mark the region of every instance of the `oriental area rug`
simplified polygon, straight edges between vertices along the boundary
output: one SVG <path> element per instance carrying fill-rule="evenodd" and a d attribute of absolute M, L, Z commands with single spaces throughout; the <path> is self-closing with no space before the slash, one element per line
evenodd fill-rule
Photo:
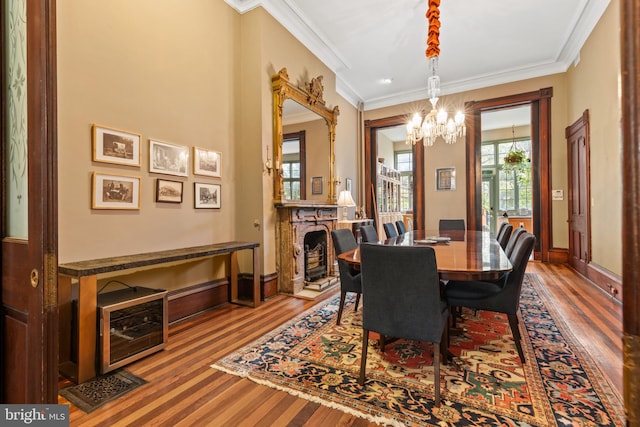
<path fill-rule="evenodd" d="M 434 406 L 434 381 L 431 344 L 401 340 L 387 344 L 383 355 L 377 347 L 377 340 L 370 339 L 367 363 L 367 380 L 363 386 L 358 385 L 362 335 L 361 311 L 353 312 L 353 299 L 349 302 L 340 326 L 336 325 L 338 297 L 319 304 L 258 340 L 215 363 L 212 367 L 363 418 L 379 424 L 403 426 L 624 426 L 624 409 L 620 396 L 613 390 L 587 353 L 575 340 L 557 315 L 536 274 L 526 274 L 521 297 L 523 349 L 527 363 L 520 362 L 506 316 L 498 313 L 464 310 L 461 325 L 465 330 L 463 334 L 452 336 L 449 349 L 453 357 L 446 366 L 441 366 L 441 407 Z"/>

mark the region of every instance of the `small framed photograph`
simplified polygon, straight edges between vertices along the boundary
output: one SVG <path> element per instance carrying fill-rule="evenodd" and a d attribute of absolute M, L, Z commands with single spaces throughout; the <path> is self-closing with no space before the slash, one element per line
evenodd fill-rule
<path fill-rule="evenodd" d="M 220 165 L 221 157 L 221 153 L 219 152 L 198 147 L 194 147 L 193 152 L 194 152 L 193 173 L 197 175 L 201 175 L 215 177 L 221 177 Z"/>
<path fill-rule="evenodd" d="M 189 153 L 189 147 L 172 144 L 149 139 L 149 164 L 150 172 L 164 174 L 188 177 Z"/>
<path fill-rule="evenodd" d="M 315 195 L 319 195 L 323 193 L 323 177 L 321 176 L 315 176 L 317 177 L 312 177 L 311 182 L 312 194 Z"/>
<path fill-rule="evenodd" d="M 95 172 L 93 173 L 92 198 L 92 209 L 115 209 L 136 210 L 140 208 L 140 178 L 131 176 L 112 175 Z"/>
<path fill-rule="evenodd" d="M 352 190 L 352 179 L 350 178 L 346 178 L 345 190 L 351 192 Z"/>
<path fill-rule="evenodd" d="M 436 190 L 440 191 L 443 190 L 456 190 L 456 172 L 454 167 L 447 168 L 436 168 Z"/>
<path fill-rule="evenodd" d="M 136 133 L 110 128 L 93 123 L 92 130 L 93 156 L 93 161 L 132 166 L 140 166 L 141 135 Z"/>
<path fill-rule="evenodd" d="M 221 184 L 216 184 L 202 183 L 194 182 L 194 207 L 197 209 L 221 209 Z"/>
<path fill-rule="evenodd" d="M 158 178 L 156 181 L 156 202 L 177 203 L 182 203 L 183 199 L 183 182 L 177 181 L 167 180 Z"/>

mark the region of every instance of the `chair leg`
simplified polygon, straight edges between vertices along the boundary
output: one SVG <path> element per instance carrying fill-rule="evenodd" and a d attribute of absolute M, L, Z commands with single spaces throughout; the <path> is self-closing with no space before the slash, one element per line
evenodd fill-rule
<path fill-rule="evenodd" d="M 356 296 L 355 306 L 355 310 L 353 310 L 357 312 L 360 300 L 361 294 L 362 293 L 357 293 Z"/>
<path fill-rule="evenodd" d="M 519 331 L 517 314 L 509 314 L 508 317 L 509 323 L 511 328 L 518 354 L 521 360 L 522 364 L 526 363 L 523 352 L 522 347 L 521 340 L 521 336 Z"/>
<path fill-rule="evenodd" d="M 446 365 L 448 364 L 449 341 L 448 324 L 446 324 L 444 329 L 441 343 L 444 343 L 444 345 L 440 345 L 440 352 L 442 356 L 443 360 L 443 364 Z"/>
<path fill-rule="evenodd" d="M 440 407 L 440 343 L 434 343 L 434 361 L 433 359 L 434 367 L 434 376 L 435 398 L 435 406 Z"/>
<path fill-rule="evenodd" d="M 364 329 L 363 330 L 363 336 L 362 349 L 359 380 L 358 382 L 360 385 L 364 385 L 365 380 L 366 368 L 366 364 L 368 345 L 369 331 Z"/>
<path fill-rule="evenodd" d="M 337 318 L 337 325 L 340 325 L 341 321 L 342 314 L 343 312 L 344 304 L 346 296 L 346 291 L 342 291 L 340 297 L 339 308 Z"/>

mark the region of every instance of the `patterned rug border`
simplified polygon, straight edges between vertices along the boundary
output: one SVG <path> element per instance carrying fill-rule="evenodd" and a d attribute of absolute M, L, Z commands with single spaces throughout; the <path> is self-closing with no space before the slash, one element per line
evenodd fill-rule
<path fill-rule="evenodd" d="M 612 414 L 624 414 L 625 410 L 622 396 L 611 383 L 599 367 L 592 356 L 576 337 L 560 314 L 557 306 L 537 274 L 533 273 L 526 273 L 529 277 L 533 287 L 543 301 L 547 310 L 561 332 L 567 339 L 567 343 L 573 352 L 577 354 L 579 358 L 585 362 L 583 365 L 588 377 L 596 381 L 592 384 L 594 388 L 600 395 L 606 396 L 606 400 L 602 401 Z M 525 333 L 523 336 L 528 341 L 527 345 L 527 349 L 532 349 L 533 345 L 530 341 L 529 335 Z M 525 327 L 526 322 L 522 321 L 520 325 L 521 330 Z M 537 362 L 535 355 L 532 355 L 533 359 Z M 539 368 L 535 371 L 539 372 Z"/>
<path fill-rule="evenodd" d="M 404 422 L 385 416 L 377 415 L 353 408 L 322 397 L 322 392 L 317 396 L 268 380 L 252 376 L 249 370 L 227 368 L 221 364 L 225 360 L 241 354 L 260 343 L 265 343 L 314 312 L 324 310 L 331 305 L 337 305 L 339 296 L 335 296 L 327 300 L 322 301 L 274 329 L 260 338 L 222 358 L 210 366 L 210 367 L 232 375 L 248 379 L 258 384 L 270 387 L 321 405 L 342 411 L 378 424 L 383 424 L 396 427 L 405 426 Z M 617 425 L 624 425 L 624 407 L 621 397 L 608 381 L 584 347 L 576 339 L 575 335 L 569 330 L 565 321 L 560 315 L 556 306 L 536 273 L 526 273 L 530 280 L 530 284 L 539 298 L 571 350 L 577 355 L 594 389 L 600 395 L 604 397 L 602 403 L 612 416 L 617 417 L 612 421 Z M 535 361 L 535 369 L 528 363 L 522 366 L 527 372 L 527 376 L 532 375 L 538 377 L 537 384 L 543 384 L 539 363 L 534 353 L 534 348 L 526 329 L 526 323 L 524 319 L 520 324 L 522 339 L 527 342 L 523 347 L 528 360 Z M 546 402 L 545 412 L 553 412 L 550 402 Z"/>

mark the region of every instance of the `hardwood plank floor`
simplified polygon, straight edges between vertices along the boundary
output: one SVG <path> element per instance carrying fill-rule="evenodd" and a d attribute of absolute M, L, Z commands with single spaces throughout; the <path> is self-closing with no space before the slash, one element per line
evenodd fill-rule
<path fill-rule="evenodd" d="M 256 309 L 233 305 L 227 305 L 171 326 L 167 349 L 126 366 L 127 370 L 147 380 L 149 384 L 139 388 L 89 414 L 71 406 L 71 426 L 190 426 L 194 425 L 231 426 L 371 426 L 375 425 L 352 415 L 295 397 L 284 392 L 256 384 L 249 380 L 220 372 L 209 367 L 215 361 L 250 342 L 317 303 L 279 294 Z M 530 262 L 528 271 L 537 273 L 559 314 L 579 342 L 585 347 L 620 394 L 622 393 L 622 306 L 567 266 Z M 69 403 L 60 396 L 59 403 Z"/>

